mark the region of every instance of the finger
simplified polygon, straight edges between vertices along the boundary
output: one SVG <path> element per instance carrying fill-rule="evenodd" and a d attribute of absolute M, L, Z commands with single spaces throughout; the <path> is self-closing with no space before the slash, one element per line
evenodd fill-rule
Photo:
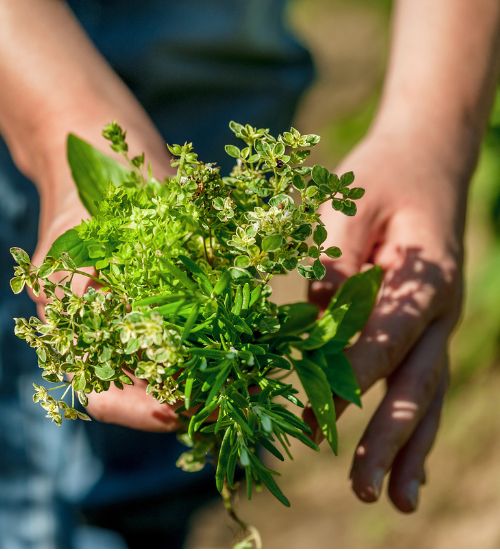
<path fill-rule="evenodd" d="M 379 379 L 388 377 L 403 360 L 419 340 L 427 328 L 443 311 L 443 300 L 438 276 L 433 272 L 437 269 L 434 264 L 425 262 L 417 251 L 409 250 L 399 250 L 397 260 L 393 259 L 393 267 L 387 271 L 379 300 L 359 339 L 347 352 L 363 393 Z"/>
<path fill-rule="evenodd" d="M 173 408 L 165 404 L 160 403 L 150 395 L 146 393 L 146 384 L 136 378 L 134 385 L 128 385 L 122 390 L 112 386 L 108 391 L 101 393 L 92 393 L 89 397 L 89 403 L 88 412 L 98 421 L 125 426 L 134 429 L 152 432 L 168 432 L 176 430 L 179 425 L 179 419 Z"/>
<path fill-rule="evenodd" d="M 396 457 L 392 466 L 389 484 L 389 496 L 396 507 L 403 512 L 412 512 L 416 510 L 418 505 L 419 491 L 421 484 L 425 483 L 425 461 L 433 445 L 439 426 L 444 397 L 448 384 L 448 365 L 443 368 L 440 382 L 436 393 L 427 412 L 406 444 Z"/>
<path fill-rule="evenodd" d="M 370 421 L 356 450 L 351 471 L 352 485 L 354 491 L 361 500 L 369 502 L 378 499 L 385 474 L 389 471 L 396 456 L 407 441 L 426 412 L 439 384 L 443 360 L 445 356 L 449 331 L 448 324 L 441 321 L 428 328 L 421 341 L 391 378 L 386 395 Z"/>
<path fill-rule="evenodd" d="M 393 267 L 387 271 L 380 298 L 372 314 L 359 339 L 346 353 L 351 363 L 361 390 L 364 394 L 377 380 L 388 377 L 404 359 L 432 321 L 442 312 L 442 299 L 440 278 L 435 272 L 437 266 L 423 260 L 419 252 L 412 249 L 403 251 L 394 249 L 390 261 Z M 323 439 L 313 416 L 305 411 L 304 416 L 310 424 L 318 443 Z M 335 398 L 335 407 L 338 418 L 350 404 L 339 398 Z M 385 251 L 386 259 L 389 254 Z"/>

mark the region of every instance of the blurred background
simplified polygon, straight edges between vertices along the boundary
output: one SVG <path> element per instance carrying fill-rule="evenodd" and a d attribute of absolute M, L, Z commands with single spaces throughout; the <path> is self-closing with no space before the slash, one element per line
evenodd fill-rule
<path fill-rule="evenodd" d="M 500 97 L 499 93 L 472 186 L 468 213 L 465 312 L 452 344 L 453 381 L 444 412 L 440 434 L 427 466 L 428 484 L 422 489 L 419 512 L 408 516 L 396 512 L 384 495 L 377 505 L 359 503 L 350 490 L 348 475 L 353 450 L 382 392 L 382 387 L 375 388 L 365 397 L 363 410 L 351 408 L 340 420 L 340 454 L 336 459 L 325 447 L 319 454 L 296 445 L 293 461 L 279 466 L 283 474 L 280 484 L 292 503 L 291 509 L 284 508 L 268 493 L 257 494 L 249 504 L 243 498 L 238 505 L 242 516 L 261 530 L 265 547 L 398 547 L 402 548 L 435 547 L 500 547 L 500 314 Z M 323 138 L 313 160 L 332 167 L 363 136 L 373 116 L 380 92 L 388 50 L 391 2 L 384 0 L 292 0 L 290 8 L 290 24 L 313 52 L 318 72 L 316 83 L 304 98 L 295 124 L 301 131 L 319 133 Z M 194 519 L 190 547 L 227 547 L 231 542 L 233 528 L 221 504 L 217 503 L 202 510 Z M 276 288 L 277 299 L 285 302 L 292 289 L 293 301 L 306 294 L 304 285 L 294 280 Z"/>

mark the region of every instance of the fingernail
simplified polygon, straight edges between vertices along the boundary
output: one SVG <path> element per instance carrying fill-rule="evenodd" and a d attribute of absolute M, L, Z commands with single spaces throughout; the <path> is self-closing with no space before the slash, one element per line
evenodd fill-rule
<path fill-rule="evenodd" d="M 374 472 L 372 480 L 371 489 L 376 500 L 377 499 L 378 499 L 381 493 L 383 481 L 384 480 L 385 472 L 383 469 L 378 469 Z"/>
<path fill-rule="evenodd" d="M 370 482 L 364 486 L 359 486 L 353 479 L 353 488 L 360 499 L 364 501 L 369 503 L 377 501 L 380 496 L 385 474 L 385 470 L 379 469 L 374 472 Z"/>
<path fill-rule="evenodd" d="M 415 479 L 411 481 L 407 486 L 405 494 L 412 507 L 413 511 L 417 509 L 419 493 L 420 485 L 420 481 Z"/>

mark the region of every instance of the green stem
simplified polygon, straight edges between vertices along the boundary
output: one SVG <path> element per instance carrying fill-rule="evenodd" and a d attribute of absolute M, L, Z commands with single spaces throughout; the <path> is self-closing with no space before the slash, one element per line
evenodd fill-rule
<path fill-rule="evenodd" d="M 210 244 L 211 256 L 213 260 L 215 257 L 214 246 L 212 229 L 210 227 L 209 232 L 209 246 Z"/>
<path fill-rule="evenodd" d="M 223 503 L 225 508 L 232 520 L 236 522 L 242 530 L 246 532 L 248 529 L 248 525 L 239 517 L 234 508 L 233 502 L 234 496 L 234 491 L 230 489 L 226 481 L 224 481 L 223 487 L 221 495 L 222 495 Z"/>
<path fill-rule="evenodd" d="M 72 389 L 72 386 L 70 382 L 67 386 L 66 390 L 64 392 L 61 397 L 61 400 L 64 400 L 64 398 L 68 392 L 71 387 Z"/>
<path fill-rule="evenodd" d="M 86 272 L 76 269 L 71 273 L 84 276 L 103 286 L 108 286 L 109 284 L 108 282 L 91 275 Z"/>
<path fill-rule="evenodd" d="M 229 488 L 225 480 L 222 491 L 222 497 L 225 508 L 232 520 L 237 523 L 244 535 L 234 546 L 234 548 L 245 548 L 262 549 L 262 540 L 258 530 L 254 527 L 246 523 L 239 517 L 234 508 L 234 504 L 233 503 L 235 492 Z"/>
<path fill-rule="evenodd" d="M 212 265 L 212 261 L 207 249 L 205 236 L 202 235 L 202 239 L 204 252 L 205 258 L 207 262 L 211 267 Z"/>

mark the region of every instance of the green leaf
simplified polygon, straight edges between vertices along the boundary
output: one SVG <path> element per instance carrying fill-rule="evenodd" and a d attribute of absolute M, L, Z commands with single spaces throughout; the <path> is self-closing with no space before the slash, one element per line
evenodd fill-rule
<path fill-rule="evenodd" d="M 308 256 L 315 259 L 319 258 L 320 254 L 320 250 L 319 250 L 318 246 L 314 245 L 315 246 L 311 246 L 308 251 Z"/>
<path fill-rule="evenodd" d="M 279 330 L 276 336 L 291 335 L 299 335 L 308 329 L 316 321 L 319 311 L 318 307 L 313 304 L 305 302 L 302 303 L 298 302 L 279 306 L 279 313 L 285 316 L 285 320 L 281 325 Z"/>
<path fill-rule="evenodd" d="M 213 400 L 194 415 L 191 417 L 188 428 L 188 433 L 190 438 L 192 439 L 196 430 L 200 427 L 203 422 L 207 419 L 216 408 L 218 404 L 218 400 Z"/>
<path fill-rule="evenodd" d="M 95 373 L 98 378 L 102 380 L 109 380 L 113 378 L 115 374 L 115 370 L 108 364 L 102 364 L 95 366 Z"/>
<path fill-rule="evenodd" d="M 341 248 L 334 246 L 330 247 L 328 247 L 324 252 L 327 256 L 334 259 L 339 258 L 342 254 Z"/>
<path fill-rule="evenodd" d="M 363 197 L 365 193 L 365 188 L 355 187 L 350 190 L 348 196 L 351 199 L 355 200 L 359 199 Z"/>
<path fill-rule="evenodd" d="M 80 420 L 87 421 L 91 421 L 91 420 L 90 416 L 83 412 L 75 410 L 77 415 Z"/>
<path fill-rule="evenodd" d="M 259 417 L 261 417 L 261 421 L 262 427 L 265 432 L 271 433 L 272 431 L 272 424 L 271 420 L 267 415 L 263 414 Z"/>
<path fill-rule="evenodd" d="M 337 455 L 338 447 L 338 439 L 336 425 L 336 416 L 333 399 L 329 383 L 323 370 L 315 363 L 305 358 L 301 360 L 295 360 L 294 364 L 301 382 L 307 395 L 321 431 L 327 440 L 333 452 Z"/>
<path fill-rule="evenodd" d="M 211 402 L 216 396 L 219 391 L 222 387 L 227 381 L 227 378 L 232 368 L 233 360 L 226 360 L 220 364 L 218 373 L 214 380 L 209 393 L 206 399 L 207 404 Z"/>
<path fill-rule="evenodd" d="M 311 199 L 312 198 L 319 193 L 319 191 L 318 187 L 314 186 L 310 186 L 306 188 L 305 196 L 309 199 Z"/>
<path fill-rule="evenodd" d="M 50 276 L 58 268 L 59 262 L 51 256 L 45 258 L 38 271 L 39 278 L 46 278 Z"/>
<path fill-rule="evenodd" d="M 10 279 L 10 285 L 12 290 L 14 294 L 18 294 L 21 293 L 24 288 L 25 284 L 25 279 L 22 277 L 14 277 Z"/>
<path fill-rule="evenodd" d="M 176 301 L 185 298 L 185 294 L 179 293 L 174 294 L 170 293 L 159 294 L 161 295 L 155 295 L 137 300 L 133 302 L 133 310 L 137 307 L 152 305 L 153 304 L 160 305 Z"/>
<path fill-rule="evenodd" d="M 347 215 L 348 216 L 354 216 L 357 212 L 357 207 L 355 203 L 351 200 L 346 198 L 343 202 L 342 209 L 343 214 Z"/>
<path fill-rule="evenodd" d="M 280 193 L 280 194 L 273 196 L 269 201 L 269 205 L 272 206 L 276 206 L 282 208 L 288 208 L 293 206 L 294 204 L 293 198 L 289 195 L 285 193 Z"/>
<path fill-rule="evenodd" d="M 323 185 L 328 184 L 329 180 L 329 171 L 325 168 L 319 165 L 315 165 L 312 170 L 312 178 L 317 185 Z"/>
<path fill-rule="evenodd" d="M 343 186 L 348 186 L 354 182 L 355 178 L 354 173 L 351 171 L 345 173 L 340 176 L 340 184 Z"/>
<path fill-rule="evenodd" d="M 286 496 L 283 493 L 275 481 L 270 471 L 265 466 L 261 464 L 258 458 L 252 454 L 249 457 L 252 465 L 257 472 L 259 477 L 262 482 L 268 489 L 281 503 L 287 507 L 290 507 L 290 502 Z"/>
<path fill-rule="evenodd" d="M 185 405 L 186 410 L 190 408 L 190 399 L 194 381 L 194 378 L 191 374 L 187 379 L 185 385 L 184 393 Z"/>
<path fill-rule="evenodd" d="M 313 264 L 312 267 L 314 275 L 314 277 L 318 280 L 320 280 L 324 278 L 326 274 L 326 269 L 319 259 L 316 259 Z"/>
<path fill-rule="evenodd" d="M 269 441 L 267 437 L 261 437 L 263 438 L 259 438 L 259 443 L 273 455 L 278 459 L 281 461 L 284 461 L 284 457 L 278 449 Z"/>
<path fill-rule="evenodd" d="M 82 392 L 85 390 L 86 384 L 86 380 L 85 373 L 81 372 L 83 373 L 76 374 L 72 381 L 72 385 L 74 390 L 78 392 Z"/>
<path fill-rule="evenodd" d="M 194 291 L 196 290 L 196 285 L 187 275 L 187 274 L 172 262 L 166 259 L 163 259 L 166 268 L 170 275 L 177 279 L 182 286 L 189 290 Z"/>
<path fill-rule="evenodd" d="M 97 214 L 99 202 L 103 200 L 110 184 L 121 185 L 129 175 L 129 171 L 112 158 L 102 153 L 87 142 L 70 133 L 67 140 L 67 155 L 73 178 L 84 206 L 91 215 Z"/>
<path fill-rule="evenodd" d="M 337 309 L 342 307 L 348 305 L 348 309 L 343 317 L 335 338 L 342 348 L 347 344 L 352 337 L 363 329 L 371 313 L 376 302 L 378 292 L 382 281 L 383 271 L 379 266 L 375 266 L 370 269 L 355 275 L 347 279 L 333 298 L 328 307 L 328 311 L 333 312 Z"/>
<path fill-rule="evenodd" d="M 285 152 L 285 147 L 283 143 L 279 142 L 277 142 L 274 147 L 273 152 L 273 154 L 277 157 L 281 157 Z"/>
<path fill-rule="evenodd" d="M 213 289 L 212 285 L 208 277 L 202 268 L 195 262 L 188 257 L 184 255 L 179 255 L 179 259 L 190 272 L 194 278 L 198 280 L 201 286 L 209 296 L 212 293 Z"/>
<path fill-rule="evenodd" d="M 220 277 L 220 278 L 214 287 L 214 288 L 213 292 L 215 296 L 219 296 L 223 294 L 229 286 L 231 279 L 230 273 L 228 271 L 224 271 Z"/>
<path fill-rule="evenodd" d="M 245 255 L 240 255 L 235 258 L 234 263 L 235 266 L 241 268 L 245 268 L 249 267 L 251 262 L 249 257 Z"/>
<path fill-rule="evenodd" d="M 301 176 L 297 174 L 293 176 L 292 181 L 292 182 L 294 186 L 297 190 L 301 190 L 305 188 L 305 184 L 306 185 L 304 181 L 301 177 Z"/>
<path fill-rule="evenodd" d="M 134 384 L 132 380 L 128 375 L 124 374 L 123 374 L 119 376 L 119 381 L 124 384 L 127 385 L 132 385 Z"/>
<path fill-rule="evenodd" d="M 251 273 L 247 270 L 243 268 L 241 268 L 233 267 L 229 269 L 229 272 L 233 280 L 238 281 L 236 282 L 241 283 L 243 281 L 249 280 L 253 279 Z"/>
<path fill-rule="evenodd" d="M 326 240 L 327 236 L 327 232 L 326 228 L 322 225 L 318 224 L 315 229 L 313 235 L 313 239 L 315 243 L 319 246 L 320 245 Z"/>
<path fill-rule="evenodd" d="M 315 279 L 315 275 L 314 273 L 313 266 L 303 265 L 298 265 L 297 268 L 298 273 L 303 277 L 307 279 Z"/>
<path fill-rule="evenodd" d="M 18 247 L 11 247 L 10 249 L 10 253 L 17 264 L 22 265 L 20 266 L 25 266 L 30 264 L 30 259 L 28 254 L 22 249 Z"/>
<path fill-rule="evenodd" d="M 231 144 L 225 146 L 225 150 L 227 154 L 231 157 L 235 158 L 239 158 L 241 156 L 241 152 L 239 148 L 233 145 L 229 145 Z"/>
<path fill-rule="evenodd" d="M 193 306 L 192 310 L 184 325 L 181 336 L 181 340 L 184 341 L 188 339 L 190 335 L 190 332 L 197 320 L 199 313 L 200 306 L 197 302 Z"/>
<path fill-rule="evenodd" d="M 333 353 L 328 353 L 327 349 L 323 350 L 321 348 L 313 352 L 314 356 L 314 360 L 318 360 L 316 363 L 323 369 L 330 385 L 332 392 L 340 397 L 361 407 L 361 391 L 351 364 L 346 356 L 343 352 Z"/>
<path fill-rule="evenodd" d="M 80 238 L 76 227 L 68 230 L 58 237 L 51 246 L 46 257 L 60 258 L 63 253 L 67 253 L 73 261 L 77 267 L 93 266 L 96 260 L 90 257 L 87 243 Z"/>
<path fill-rule="evenodd" d="M 219 454 L 217 459 L 216 480 L 216 485 L 217 489 L 221 494 L 223 487 L 224 481 L 226 476 L 227 468 L 229 457 L 231 453 L 231 445 L 232 427 L 229 427 L 226 431 L 223 438 L 221 445 Z"/>
<path fill-rule="evenodd" d="M 276 251 L 282 246 L 283 242 L 283 237 L 278 234 L 272 234 L 274 235 L 267 236 L 262 239 L 262 250 L 268 252 Z"/>
<path fill-rule="evenodd" d="M 250 309 L 261 297 L 263 288 L 262 285 L 258 285 L 251 291 L 250 296 L 249 305 Z"/>
<path fill-rule="evenodd" d="M 341 325 L 342 321 L 348 310 L 349 305 L 345 304 L 333 310 L 326 310 L 321 318 L 318 319 L 315 324 L 310 330 L 309 335 L 306 339 L 299 343 L 294 343 L 294 346 L 302 350 L 312 350 L 322 347 L 327 344 L 338 335 L 339 328 Z"/>
<path fill-rule="evenodd" d="M 291 236 L 294 239 L 300 241 L 304 241 L 308 237 L 310 236 L 312 232 L 312 228 L 311 224 L 303 224 L 298 227 L 298 228 L 294 230 Z"/>

